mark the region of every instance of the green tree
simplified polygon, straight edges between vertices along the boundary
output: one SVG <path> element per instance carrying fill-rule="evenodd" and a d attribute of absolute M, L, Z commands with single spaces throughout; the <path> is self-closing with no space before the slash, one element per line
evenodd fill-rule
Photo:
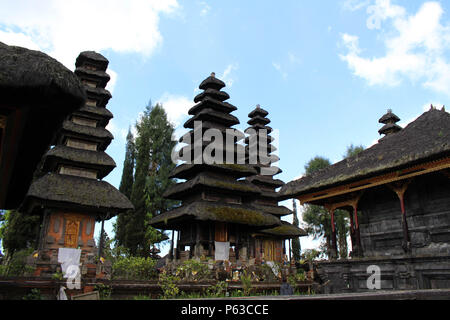
<path fill-rule="evenodd" d="M 324 242 L 321 247 L 322 253 L 327 255 L 329 258 L 331 255 L 331 218 L 327 210 L 321 206 L 306 204 L 303 213 L 303 220 L 306 224 L 306 231 L 316 239 L 323 238 Z M 320 156 L 316 156 L 305 165 L 305 175 L 311 175 L 331 165 L 329 160 Z"/>
<path fill-rule="evenodd" d="M 0 218 L 1 225 L 0 228 L 0 238 L 2 241 L 2 245 L 6 252 L 6 257 L 11 258 L 14 254 L 16 252 L 23 249 L 34 248 L 36 245 L 39 233 L 41 220 L 40 216 L 24 214 L 16 210 L 7 210 Z"/>
<path fill-rule="evenodd" d="M 301 248 L 300 239 L 301 238 L 297 237 L 292 239 L 292 249 L 293 259 L 298 262 L 301 258 Z M 296 201 L 297 200 L 293 199 L 293 225 L 299 227 L 299 223 L 297 209 Z"/>
<path fill-rule="evenodd" d="M 131 196 L 134 180 L 134 171 L 135 163 L 136 149 L 134 141 L 134 137 L 131 131 L 131 127 L 129 129 L 126 140 L 127 138 L 125 157 L 119 191 L 129 198 L 131 198 Z M 114 225 L 115 237 L 118 246 L 124 245 L 126 240 L 126 226 L 130 216 L 130 215 L 134 214 L 132 210 L 119 214 Z"/>
<path fill-rule="evenodd" d="M 150 226 L 148 222 L 154 216 L 170 209 L 178 203 L 164 199 L 162 195 L 173 182 L 168 176 L 175 166 L 171 159 L 171 154 L 176 142 L 171 140 L 175 128 L 168 120 L 165 111 L 160 103 L 152 107 L 150 102 L 142 116 L 136 124 L 135 155 L 135 169 L 133 182 L 130 195 L 130 199 L 135 208 L 133 212 L 126 214 L 123 219 L 119 220 L 116 229 L 120 231 L 118 244 L 128 248 L 132 255 L 148 256 L 150 247 L 164 239 L 164 234 Z"/>
<path fill-rule="evenodd" d="M 347 158 L 355 156 L 361 152 L 365 149 L 364 146 L 360 145 L 358 146 L 354 146 L 352 143 L 351 145 L 347 147 L 346 153 L 344 154 L 344 158 Z"/>

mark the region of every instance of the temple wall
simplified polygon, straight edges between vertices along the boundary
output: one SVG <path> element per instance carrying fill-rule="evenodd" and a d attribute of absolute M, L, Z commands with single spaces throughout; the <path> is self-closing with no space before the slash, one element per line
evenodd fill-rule
<path fill-rule="evenodd" d="M 351 259 L 319 262 L 317 266 L 318 273 L 323 283 L 328 282 L 324 289 L 324 293 L 364 292 L 373 290 L 373 287 L 369 289 L 368 282 L 374 284 L 369 278 L 374 275 L 371 268 L 375 267 L 379 269 L 380 290 L 407 290 L 430 289 L 441 289 L 450 288 L 450 255 L 442 255 L 444 256 L 412 257 L 373 258 Z"/>
<path fill-rule="evenodd" d="M 450 179 L 442 173 L 434 173 L 427 175 L 416 177 L 409 186 L 405 194 L 405 208 L 413 255 L 450 254 Z M 359 203 L 359 208 L 361 212 L 360 223 L 361 240 L 365 257 L 376 256 L 396 256 L 405 254 L 401 246 L 403 237 L 400 202 L 396 194 L 386 186 L 380 186 L 366 191 Z"/>

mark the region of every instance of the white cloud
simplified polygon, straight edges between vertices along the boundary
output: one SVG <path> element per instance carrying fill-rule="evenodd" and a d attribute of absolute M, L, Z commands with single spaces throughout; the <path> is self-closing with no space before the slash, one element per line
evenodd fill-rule
<path fill-rule="evenodd" d="M 224 71 L 219 77 L 226 85 L 227 87 L 231 87 L 232 86 L 235 79 L 232 74 L 232 72 L 238 70 L 238 66 L 239 67 L 237 63 L 232 63 L 234 64 L 229 64 Z"/>
<path fill-rule="evenodd" d="M 402 7 L 397 5 L 393 5 L 389 2 L 392 0 L 376 0 L 376 4 L 372 5 L 367 8 L 367 13 L 371 15 L 369 17 L 367 20 L 367 27 L 370 29 L 381 29 L 381 22 L 382 22 L 388 19 L 394 19 L 399 17 L 403 17 L 405 14 L 405 9 Z"/>
<path fill-rule="evenodd" d="M 364 0 L 366 1 L 358 0 L 346 0 L 342 3 L 342 7 L 347 10 L 352 11 L 356 11 L 366 6 L 370 3 L 370 0 Z"/>
<path fill-rule="evenodd" d="M 363 57 L 359 44 L 359 37 L 345 33 L 341 35 L 342 42 L 347 49 L 347 53 L 339 56 L 343 61 L 347 62 L 348 66 L 356 76 L 363 78 L 371 85 L 382 85 L 395 86 L 401 83 L 406 79 L 413 82 L 419 81 L 424 87 L 450 95 L 450 63 L 446 57 L 450 51 L 450 28 L 448 24 L 441 24 L 443 10 L 440 4 L 436 2 L 425 2 L 415 14 L 408 14 L 403 7 L 391 4 L 390 0 L 377 0 L 375 4 L 366 9 L 370 15 L 366 27 L 377 30 L 381 28 L 381 22 L 390 21 L 388 32 L 379 33 L 384 42 L 386 54 L 380 57 Z"/>
<path fill-rule="evenodd" d="M 60 61 L 70 69 L 73 69 L 76 56 L 82 51 L 87 50 L 101 51 L 110 49 L 117 52 L 136 53 L 140 54 L 144 57 L 149 57 L 155 49 L 163 41 L 158 27 L 160 13 L 170 14 L 179 7 L 176 0 L 132 0 L 128 1 L 114 0 L 67 0 L 63 1 L 55 0 L 28 1 L 23 0 L 0 2 L 0 23 L 3 27 L 0 34 L 0 40 L 10 44 L 20 44 L 27 47 L 43 51 Z"/>
<path fill-rule="evenodd" d="M 193 102 L 188 98 L 184 96 L 170 94 L 168 93 L 164 93 L 163 96 L 156 102 L 162 104 L 167 114 L 169 121 L 173 123 L 175 127 L 178 127 L 184 119 L 188 118 L 188 110 L 193 106 Z"/>
<path fill-rule="evenodd" d="M 284 78 L 282 79 L 287 79 L 288 75 L 287 72 L 283 71 L 281 66 L 280 63 L 276 62 L 273 62 L 272 65 L 281 75 Z"/>
<path fill-rule="evenodd" d="M 201 8 L 200 15 L 200 16 L 204 16 L 208 15 L 209 11 L 210 13 L 211 7 L 204 1 L 199 1 L 198 3 Z"/>
<path fill-rule="evenodd" d="M 128 130 L 123 128 L 120 128 L 116 123 L 114 119 L 111 119 L 106 127 L 106 129 L 112 133 L 115 139 L 119 139 L 125 141 L 128 133 Z"/>

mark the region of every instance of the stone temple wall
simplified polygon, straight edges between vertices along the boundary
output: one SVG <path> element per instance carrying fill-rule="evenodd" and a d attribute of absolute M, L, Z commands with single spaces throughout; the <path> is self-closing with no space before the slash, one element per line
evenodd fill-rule
<path fill-rule="evenodd" d="M 435 173 L 429 175 L 417 177 L 410 184 L 405 194 L 405 206 L 413 256 L 450 254 L 450 179 L 442 173 Z M 398 256 L 404 254 L 401 245 L 403 237 L 400 202 L 396 194 L 389 187 L 382 186 L 367 191 L 358 204 L 361 211 L 360 225 L 361 239 L 365 257 L 382 256 Z"/>

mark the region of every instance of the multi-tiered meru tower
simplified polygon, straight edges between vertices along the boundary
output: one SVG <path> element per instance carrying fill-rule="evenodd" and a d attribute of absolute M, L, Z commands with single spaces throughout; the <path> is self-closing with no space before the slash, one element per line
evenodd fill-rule
<path fill-rule="evenodd" d="M 186 161 L 173 170 L 172 177 L 186 180 L 175 185 L 164 194 L 166 198 L 182 200 L 182 206 L 154 217 L 151 223 L 155 228 L 178 231 L 177 247 L 175 258 L 210 257 L 216 260 L 246 260 L 255 256 L 255 248 L 252 235 L 255 231 L 282 225 L 278 218 L 255 208 L 248 204 L 260 193 L 259 187 L 242 178 L 258 174 L 254 168 L 245 164 L 244 146 L 240 145 L 242 152 L 239 152 L 237 141 L 243 138 L 243 134 L 231 128 L 240 121 L 230 113 L 237 109 L 226 101 L 230 96 L 222 90 L 226 84 L 212 74 L 198 86 L 203 91 L 194 98 L 196 105 L 189 110 L 191 117 L 184 125 L 191 130 L 180 140 L 189 144 L 180 150 L 180 156 Z M 225 146 L 228 138 L 229 144 Z"/>
<path fill-rule="evenodd" d="M 106 71 L 109 61 L 97 52 L 81 52 L 76 61 L 76 68 L 75 73 L 84 85 L 87 96 L 86 104 L 67 118 L 55 138 L 55 145 L 44 156 L 42 161 L 41 176 L 32 183 L 22 206 L 23 211 L 43 215 L 43 223 L 39 243 L 39 257 L 57 264 L 58 248 L 81 248 L 81 262 L 94 262 L 93 257 L 98 254 L 94 240 L 94 232 L 95 222 L 111 218 L 119 213 L 133 208 L 131 202 L 113 186 L 106 182 L 101 180 L 113 170 L 116 165 L 114 161 L 105 151 L 113 138 L 112 134 L 105 128 L 112 116 L 111 112 L 106 109 L 106 105 L 111 96 L 105 87 L 110 78 Z"/>
<path fill-rule="evenodd" d="M 268 124 L 272 121 L 267 117 L 268 112 L 257 105 L 255 109 L 248 115 L 250 119 L 247 123 L 251 126 L 244 131 L 249 135 L 246 139 L 246 159 L 256 170 L 258 174 L 247 177 L 246 180 L 258 187 L 261 191 L 259 195 L 251 201 L 251 205 L 255 208 L 276 217 L 282 225 L 272 228 L 264 229 L 255 234 L 255 244 L 258 249 L 256 256 L 257 260 L 276 261 L 282 261 L 283 255 L 287 253 L 284 240 L 307 235 L 304 231 L 297 227 L 285 221 L 281 221 L 281 217 L 292 214 L 291 210 L 278 204 L 279 200 L 279 196 L 276 189 L 283 186 L 284 182 L 278 179 L 274 179 L 274 176 L 282 172 L 278 167 L 271 165 L 279 160 L 279 157 L 274 154 L 276 147 L 272 144 L 275 140 L 271 135 L 273 130 Z"/>

